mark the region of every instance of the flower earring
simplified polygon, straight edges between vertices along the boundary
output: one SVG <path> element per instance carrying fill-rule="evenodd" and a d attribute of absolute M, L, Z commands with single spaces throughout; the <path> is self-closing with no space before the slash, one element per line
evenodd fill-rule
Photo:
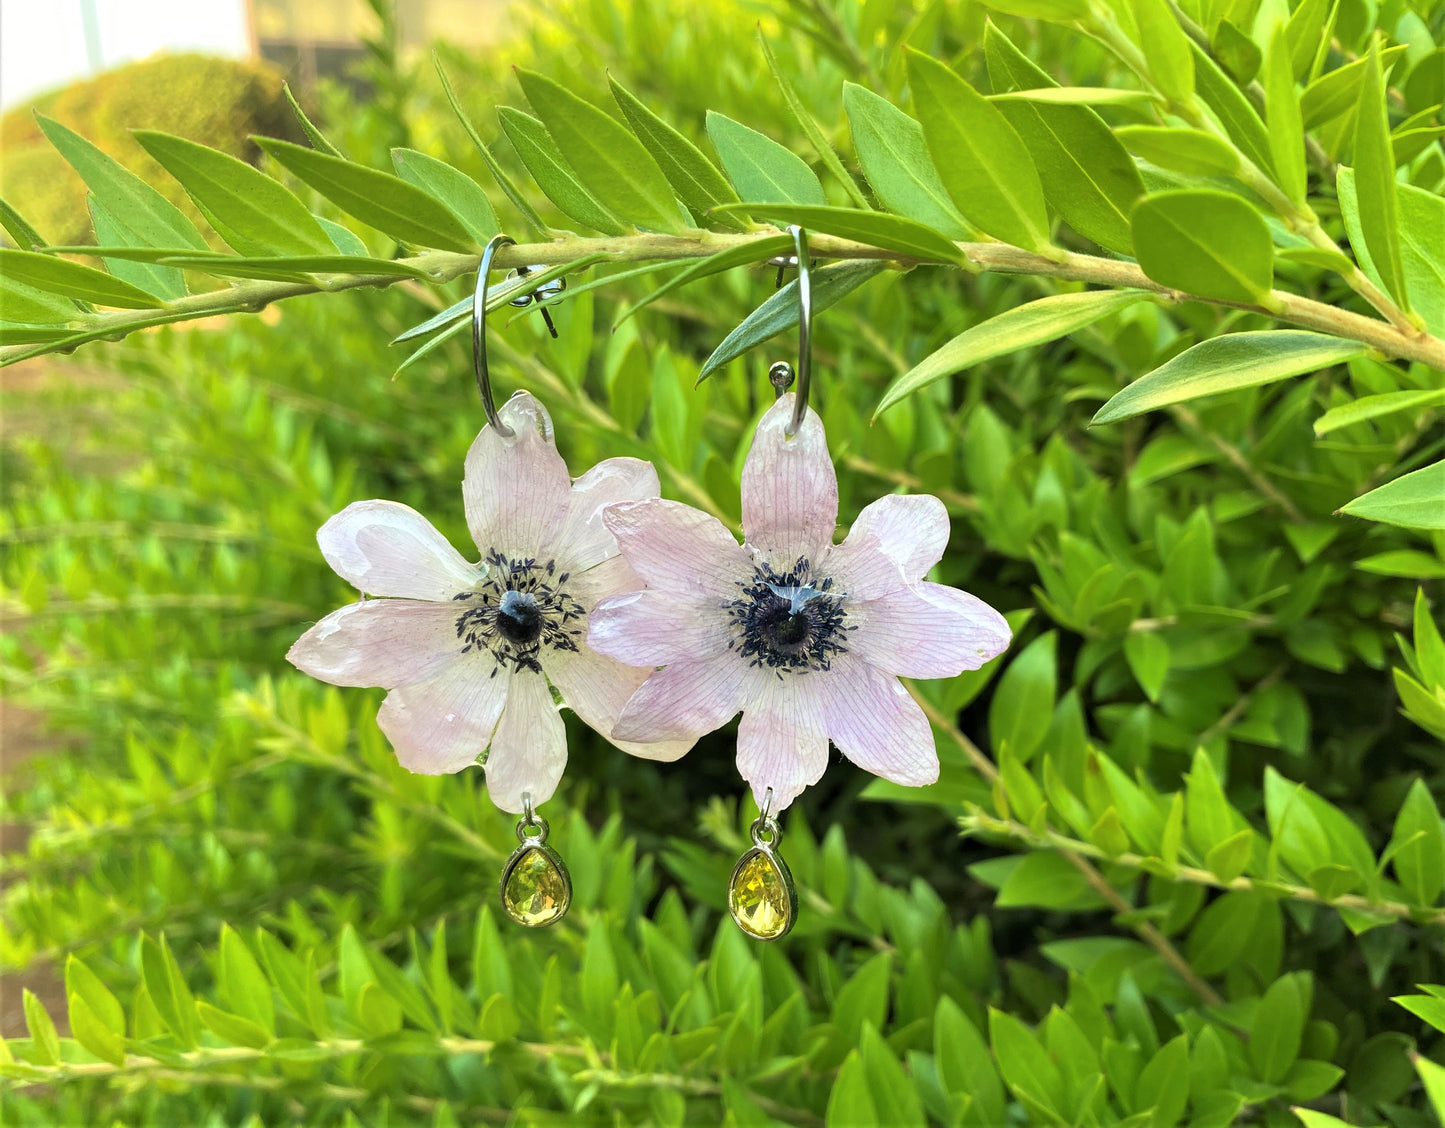
<path fill-rule="evenodd" d="M 376 718 L 405 769 L 422 774 L 454 773 L 481 762 L 492 799 L 501 809 L 519 814 L 518 845 L 501 872 L 501 907 L 519 925 L 544 926 L 557 922 L 568 909 L 572 890 L 566 866 L 548 843 L 548 825 L 534 810 L 554 794 L 567 760 L 566 735 L 553 692 L 586 723 L 610 739 L 624 705 L 648 675 L 590 649 L 585 637 L 588 617 L 599 600 L 641 586 L 600 517 L 607 504 L 658 498 L 659 480 L 652 464 L 633 458 L 607 458 L 574 481 L 555 445 L 551 418 L 534 396 L 520 390 L 498 411 L 494 404 L 486 359 L 487 278 L 496 249 L 514 241 L 499 234 L 484 249 L 473 304 L 474 367 L 487 422 L 467 453 L 462 488 L 467 525 L 482 558 L 468 563 L 426 519 L 410 507 L 386 500 L 357 501 L 326 522 L 317 535 L 321 551 L 335 571 L 365 595 L 318 622 L 290 649 L 287 659 L 311 676 L 341 686 L 383 687 L 389 691 Z M 614 740 L 625 752 L 667 761 L 684 754 L 693 740 L 670 740 L 644 745 Z"/>
<path fill-rule="evenodd" d="M 1011 633 L 1002 615 L 971 594 L 924 579 L 947 547 L 950 523 L 943 503 L 932 496 L 886 495 L 862 509 L 843 543 L 833 544 L 839 493 L 822 421 L 808 406 L 812 307 L 806 236 L 793 226 L 799 272 L 800 350 L 796 392 L 784 394 L 790 365 L 774 365 L 771 374 L 781 394 L 757 426 L 740 482 L 745 543 L 740 546 L 720 521 L 689 506 L 656 498 L 610 508 L 603 517 L 623 556 L 647 588 L 603 599 L 589 617 L 588 642 L 598 652 L 638 666 L 658 668 L 624 706 L 612 736 L 631 741 L 692 741 L 741 713 L 736 761 L 760 808 L 749 849 L 734 869 L 727 897 L 732 918 L 748 936 L 776 940 L 790 930 L 798 912 L 788 868 L 777 850 L 781 834 L 778 816 L 827 766 L 829 741 L 863 769 L 905 786 L 934 783 L 940 771 L 932 731 L 921 708 L 897 678 L 942 678 L 977 668 L 1006 648 Z"/>

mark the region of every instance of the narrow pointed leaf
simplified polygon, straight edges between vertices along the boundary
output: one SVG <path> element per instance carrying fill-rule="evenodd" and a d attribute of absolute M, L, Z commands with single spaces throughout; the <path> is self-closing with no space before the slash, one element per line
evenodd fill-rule
<path fill-rule="evenodd" d="M 125 1059 L 125 1043 L 123 1029 L 119 1032 L 109 1026 L 96 1015 L 84 996 L 70 993 L 68 997 L 68 1007 L 71 1032 L 77 1042 L 100 1059 L 117 1066 L 123 1066 Z"/>
<path fill-rule="evenodd" d="M 1205 340 L 1138 379 L 1110 399 L 1093 418 L 1092 425 L 1115 422 L 1163 407 L 1201 397 L 1255 386 L 1319 370 L 1363 356 L 1367 350 L 1362 344 L 1311 332 L 1282 330 L 1237 333 Z"/>
<path fill-rule="evenodd" d="M 1360 86 L 1354 137 L 1355 185 L 1360 226 L 1366 247 L 1386 290 L 1404 310 L 1409 308 L 1401 255 L 1394 158 L 1391 146 L 1379 42 L 1377 38 L 1372 43 Z"/>
<path fill-rule="evenodd" d="M 1150 278 L 1168 287 L 1199 296 L 1237 302 L 1261 303 L 1268 299 L 1273 280 L 1273 248 L 1269 231 L 1261 215 L 1240 197 L 1209 189 L 1186 189 L 1153 194 L 1139 202 L 1132 216 L 1133 242 L 1139 265 Z"/>
<path fill-rule="evenodd" d="M 1445 198 L 1409 184 L 1396 183 L 1396 194 L 1402 267 L 1412 310 L 1420 317 L 1428 331 L 1437 336 L 1445 336 Z M 1366 243 L 1359 211 L 1355 170 L 1341 168 L 1336 181 L 1341 211 L 1352 248 L 1362 271 L 1383 289 L 1384 281 Z"/>
<path fill-rule="evenodd" d="M 182 297 L 186 292 L 183 275 L 179 269 L 150 262 L 139 262 L 115 256 L 105 256 L 103 260 L 108 271 L 114 276 L 163 299 L 170 300 Z M 88 194 L 87 202 L 97 243 L 101 245 L 137 246 L 139 241 L 130 230 L 118 222 L 93 194 Z"/>
<path fill-rule="evenodd" d="M 1271 150 L 1280 187 L 1295 205 L 1303 206 L 1306 198 L 1307 176 L 1302 120 L 1288 43 L 1283 26 L 1278 26 L 1271 41 L 1263 75 Z"/>
<path fill-rule="evenodd" d="M 967 260 L 958 246 L 932 229 L 902 217 L 871 211 L 864 212 L 849 208 L 759 202 L 733 206 L 726 210 L 749 209 L 753 214 L 801 226 L 810 231 L 822 232 L 927 261 L 962 263 Z"/>
<path fill-rule="evenodd" d="M 1235 149 L 1220 138 L 1202 131 L 1180 127 L 1140 126 L 1117 126 L 1113 132 L 1129 152 L 1162 168 L 1191 175 L 1209 176 L 1234 174 L 1239 168 L 1239 158 Z"/>
<path fill-rule="evenodd" d="M 776 255 L 787 253 L 794 248 L 791 236 L 781 235 L 726 249 L 687 266 L 685 270 L 652 289 L 641 299 L 622 313 L 614 324 L 614 329 L 646 306 L 695 280 L 736 267 L 763 261 Z"/>
<path fill-rule="evenodd" d="M 490 202 L 481 187 L 467 174 L 445 162 L 413 149 L 395 148 L 391 152 L 394 167 L 401 178 L 446 205 L 478 243 L 485 244 L 500 229 Z"/>
<path fill-rule="evenodd" d="M 307 116 L 292 92 L 289 83 L 283 83 L 283 93 L 293 113 L 313 147 L 321 152 L 334 157 L 343 158 L 344 154 L 332 143 L 324 135 Z"/>
<path fill-rule="evenodd" d="M 855 147 L 864 172 L 877 198 L 890 211 L 928 226 L 953 239 L 968 239 L 972 233 L 941 182 L 918 122 L 886 100 L 856 83 L 844 82 L 843 99 Z"/>
<path fill-rule="evenodd" d="M 114 307 L 135 309 L 158 308 L 164 303 L 156 296 L 102 271 L 50 255 L 34 252 L 0 248 L 0 274 L 19 283 L 57 295 Z"/>
<path fill-rule="evenodd" d="M 369 253 L 365 244 L 360 237 L 344 226 L 322 216 L 315 217 L 338 252 L 347 256 L 366 257 Z"/>
<path fill-rule="evenodd" d="M 970 222 L 997 238 L 1039 253 L 1049 249 L 1049 227 L 1042 186 L 1025 144 L 1000 111 L 947 66 L 911 49 L 906 60 L 916 111 L 937 170 L 954 203 Z"/>
<path fill-rule="evenodd" d="M 1394 480 L 1348 503 L 1339 512 L 1373 521 L 1410 528 L 1445 531 L 1445 459 Z"/>
<path fill-rule="evenodd" d="M 629 228 L 620 218 L 613 214 L 580 182 L 551 138 L 541 121 L 511 107 L 499 107 L 497 113 L 503 129 L 523 163 L 546 196 L 567 216 L 586 227 L 608 234 L 626 234 Z"/>
<path fill-rule="evenodd" d="M 712 208 L 739 202 L 737 194 L 721 171 L 685 136 L 663 120 L 609 75 L 609 83 L 613 96 L 634 132 L 650 152 L 680 200 L 700 218 Z M 731 215 L 718 215 L 721 224 L 735 230 L 746 230 L 746 219 Z"/>
<path fill-rule="evenodd" d="M 40 250 L 47 242 L 29 222 L 12 206 L 4 200 L 0 198 L 0 224 L 15 242 L 18 248 L 24 250 Z"/>
<path fill-rule="evenodd" d="M 698 377 L 699 383 L 719 368 L 760 343 L 798 323 L 800 315 L 796 279 L 767 299 L 720 343 L 702 367 Z M 811 275 L 814 313 L 824 311 L 883 270 L 883 263 L 864 260 L 834 263 L 814 270 Z"/>
<path fill-rule="evenodd" d="M 1190 41 L 1165 0 L 1132 0 L 1132 9 L 1139 32 L 1140 44 L 1148 64 L 1150 76 L 1165 95 L 1174 103 L 1185 104 L 1194 92 L 1194 69 Z"/>
<path fill-rule="evenodd" d="M 950 341 L 891 384 L 885 392 L 874 414 L 875 418 L 894 404 L 937 380 L 993 358 L 1063 337 L 1150 295 L 1141 290 L 1102 290 L 1050 296 L 1024 304 L 972 327 Z"/>
<path fill-rule="evenodd" d="M 1303 81 L 1308 72 L 1320 39 L 1332 0 L 1302 0 L 1284 26 L 1284 38 L 1289 55 L 1292 78 Z"/>
<path fill-rule="evenodd" d="M 478 247 L 466 229 L 446 207 L 419 189 L 390 174 L 277 139 L 258 137 L 256 143 L 290 171 L 350 215 L 406 243 L 464 253 L 474 252 Z"/>
<path fill-rule="evenodd" d="M 776 201 L 823 206 L 827 201 L 821 183 L 808 165 L 788 149 L 762 134 L 720 114 L 709 111 L 706 120 L 707 131 L 729 178 L 743 201 Z"/>
<path fill-rule="evenodd" d="M 674 194 L 661 169 L 631 132 L 610 115 L 543 75 L 520 69 L 516 72 L 525 94 L 557 146 L 581 182 L 612 212 L 625 221 L 650 230 L 675 231 L 682 227 Z"/>
<path fill-rule="evenodd" d="M 48 139 L 74 169 L 115 220 L 129 230 L 141 245 L 160 247 L 190 247 L 200 251 L 209 249 L 203 237 L 190 220 L 158 192 L 81 136 L 56 121 L 37 113 L 36 120 Z"/>
<path fill-rule="evenodd" d="M 1349 112 L 1357 106 L 1369 62 L 1368 58 L 1362 58 L 1319 76 L 1306 87 L 1301 98 L 1301 110 L 1304 129 L 1311 130 Z M 1380 51 L 1380 65 L 1383 73 L 1388 72 L 1393 63 L 1407 50 L 1403 44 Z"/>
<path fill-rule="evenodd" d="M 1404 391 L 1367 396 L 1331 409 L 1314 422 L 1313 428 L 1316 435 L 1323 435 L 1354 424 L 1402 412 L 1418 413 L 1421 409 L 1445 404 L 1445 389 L 1420 391 Z"/>
<path fill-rule="evenodd" d="M 72 301 L 58 295 L 21 282 L 0 269 L 0 321 L 45 325 L 66 323 L 75 320 L 80 312 Z"/>
<path fill-rule="evenodd" d="M 1195 85 L 1197 94 L 1221 122 L 1226 132 L 1247 158 L 1267 175 L 1272 170 L 1272 158 L 1268 131 L 1254 107 L 1234 82 L 1197 43 L 1190 42 L 1195 65 Z"/>

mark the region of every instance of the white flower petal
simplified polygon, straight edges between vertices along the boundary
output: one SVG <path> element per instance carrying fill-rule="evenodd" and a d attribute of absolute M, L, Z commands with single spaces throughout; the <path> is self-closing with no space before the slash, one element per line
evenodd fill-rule
<path fill-rule="evenodd" d="M 858 628 L 848 636 L 848 651 L 894 675 L 917 678 L 955 677 L 964 670 L 975 670 L 1007 648 L 1011 635 L 1005 617 L 981 600 L 961 590 L 930 582 L 897 590 L 880 599 L 848 606 L 848 624 Z"/>
<path fill-rule="evenodd" d="M 636 573 L 648 586 L 677 594 L 732 599 L 738 595 L 738 582 L 750 581 L 754 570 L 751 558 L 717 519 L 683 503 L 661 499 L 611 506 L 604 511 L 604 523 L 616 538 L 620 551 Z"/>
<path fill-rule="evenodd" d="M 566 515 L 571 485 L 567 468 L 553 441 L 551 420 L 543 406 L 527 392 L 517 392 L 498 412 L 514 434 L 503 437 L 489 425 L 483 427 L 466 456 L 463 494 L 468 527 L 483 555 L 493 549 L 512 557 L 537 557 L 542 546 L 552 540 Z"/>
<path fill-rule="evenodd" d="M 679 661 L 700 661 L 725 653 L 734 635 L 727 613 L 720 601 L 678 596 L 661 590 L 644 590 L 612 596 L 595 607 L 589 616 L 588 643 L 597 650 L 631 666 L 653 667 Z"/>
<path fill-rule="evenodd" d="M 807 787 L 817 782 L 827 767 L 828 739 L 820 699 L 824 690 L 820 682 L 826 673 L 814 672 L 765 681 L 759 693 L 745 707 L 738 731 L 737 766 L 742 778 L 750 785 L 760 809 L 772 789 L 771 813 L 776 814 L 785 809 Z"/>
<path fill-rule="evenodd" d="M 557 710 L 545 678 L 535 672 L 521 671 L 511 676 L 506 708 L 493 736 L 485 765 L 489 793 L 494 803 L 506 812 L 521 813 L 524 809 L 523 795 L 530 795 L 533 806 L 539 806 L 552 796 L 563 773 L 567 758 L 565 726 Z"/>
<path fill-rule="evenodd" d="M 395 688 L 389 693 L 377 715 L 378 724 L 391 742 L 402 766 L 417 774 L 441 774 L 458 772 L 473 764 L 491 741 L 504 707 L 508 705 L 510 676 L 504 668 L 493 675 L 490 659 L 473 656 L 473 661 L 459 661 L 429 679 Z"/>
<path fill-rule="evenodd" d="M 561 694 L 565 703 L 579 718 L 625 752 L 642 758 L 668 762 L 678 759 L 690 749 L 695 741 L 688 739 L 643 743 L 616 740 L 611 735 L 625 705 L 653 671 L 621 664 L 583 645 L 577 652 L 550 650 L 543 655 L 544 670 Z"/>
<path fill-rule="evenodd" d="M 821 700 L 828 735 L 841 752 L 860 768 L 904 786 L 922 786 L 937 781 L 939 768 L 934 738 L 923 710 L 896 678 L 848 654 L 837 659 L 827 673 Z"/>
<path fill-rule="evenodd" d="M 873 598 L 900 585 L 891 579 L 896 573 L 906 584 L 917 584 L 942 557 L 949 539 L 950 523 L 944 503 L 930 495 L 893 495 L 877 499 L 862 510 L 844 542 L 828 555 L 828 570 L 835 580 L 835 585 L 860 599 Z"/>
<path fill-rule="evenodd" d="M 333 569 L 357 589 L 373 595 L 437 601 L 447 600 L 460 591 L 469 590 L 480 576 L 477 567 L 466 562 L 456 550 L 420 513 L 405 505 L 384 499 L 354 502 L 326 522 L 317 533 L 318 546 Z"/>
<path fill-rule="evenodd" d="M 741 483 L 742 516 L 746 541 L 777 569 L 787 571 L 800 556 L 817 563 L 826 549 L 831 546 L 838 515 L 838 493 L 836 473 L 828 448 L 822 420 L 809 408 L 797 434 L 790 438 L 784 434 L 793 410 L 794 394 L 783 394 L 760 420 L 743 471 Z"/>
<path fill-rule="evenodd" d="M 392 688 L 433 678 L 456 662 L 474 667 L 480 660 L 474 655 L 463 656 L 456 632 L 457 609 L 454 604 L 404 600 L 377 599 L 358 602 L 336 610 L 313 626 L 288 650 L 287 659 L 300 670 L 323 681 L 339 686 Z"/>
<path fill-rule="evenodd" d="M 616 540 L 603 524 L 602 511 L 606 505 L 656 498 L 660 490 L 657 472 L 651 463 L 628 457 L 615 457 L 598 463 L 572 483 L 565 517 L 552 542 L 542 548 L 542 557 L 556 559 L 559 569 L 574 573 L 588 569 L 617 554 Z"/>
<path fill-rule="evenodd" d="M 598 602 L 610 596 L 640 590 L 644 583 L 633 570 L 623 556 L 613 556 L 582 572 L 571 575 L 566 586 L 567 593 L 589 612 Z"/>
<path fill-rule="evenodd" d="M 721 658 L 700 662 L 678 662 L 652 674 L 627 702 L 612 733 L 612 740 L 644 744 L 665 741 L 691 741 L 726 724 L 748 701 L 758 680 L 754 671 L 739 658 L 727 655 Z"/>

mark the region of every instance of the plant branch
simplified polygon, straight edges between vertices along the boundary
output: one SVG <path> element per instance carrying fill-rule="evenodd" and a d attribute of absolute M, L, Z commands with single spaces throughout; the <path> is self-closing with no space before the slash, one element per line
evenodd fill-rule
<path fill-rule="evenodd" d="M 1288 324 L 1357 341 L 1389 357 L 1445 369 L 1445 342 L 1409 325 L 1408 329 L 1281 290 L 1272 291 L 1265 305 L 1227 301 L 1170 289 L 1148 278 L 1135 263 L 1092 255 L 1065 253 L 1056 261 L 1001 242 L 963 242 L 956 244 L 975 270 L 1056 278 L 1115 288 L 1136 288 L 1156 293 L 1171 301 L 1198 301 L 1266 316 Z M 314 282 L 245 281 L 218 292 L 192 295 L 176 300 L 160 310 L 122 311 L 95 314 L 63 341 L 0 347 L 0 366 L 98 339 L 118 339 L 143 328 L 225 314 L 257 311 L 274 302 L 317 292 L 392 285 L 403 280 L 396 275 L 328 275 Z M 694 259 L 777 236 L 775 229 L 736 235 L 699 232 L 685 235 L 644 234 L 597 238 L 577 238 L 501 247 L 494 260 L 499 269 L 528 264 L 551 266 L 574 262 L 590 254 L 605 253 L 613 263 Z M 892 261 L 898 269 L 909 269 L 921 262 L 867 244 L 820 234 L 812 237 L 813 252 L 823 259 L 870 259 Z M 438 284 L 477 270 L 479 256 L 437 251 L 404 261 L 427 272 Z"/>

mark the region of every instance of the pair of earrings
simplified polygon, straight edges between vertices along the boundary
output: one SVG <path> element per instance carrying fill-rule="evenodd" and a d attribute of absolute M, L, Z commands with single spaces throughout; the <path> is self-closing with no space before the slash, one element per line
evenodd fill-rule
<path fill-rule="evenodd" d="M 518 924 L 543 927 L 563 917 L 571 897 L 566 866 L 547 843 L 548 825 L 534 810 L 554 792 L 566 762 L 565 731 L 552 694 L 610 742 L 638 757 L 671 762 L 740 713 L 736 761 L 759 806 L 751 843 L 734 870 L 727 895 L 732 918 L 753 939 L 774 940 L 790 931 L 798 911 L 788 867 L 779 853 L 781 812 L 827 767 L 830 742 L 858 766 L 905 786 L 936 781 L 939 763 L 929 723 L 898 677 L 947 678 L 983 664 L 1007 647 L 1010 631 L 1001 614 L 965 592 L 924 579 L 946 548 L 950 525 L 942 502 L 927 495 L 888 495 L 863 508 L 842 544 L 832 543 L 838 510 L 837 480 L 820 417 L 809 408 L 812 301 L 806 234 L 791 226 L 799 272 L 800 350 L 797 371 L 780 362 L 770 372 L 779 397 L 759 421 L 742 474 L 743 545 L 713 516 L 661 496 L 656 470 L 637 458 L 608 458 L 573 481 L 558 451 L 547 410 L 526 391 L 496 409 L 488 377 L 484 324 L 487 278 L 500 235 L 485 248 L 472 305 L 476 378 L 488 421 L 467 454 L 463 491 L 467 522 L 482 559 L 468 563 L 418 512 L 392 501 L 358 501 L 327 522 L 317 536 L 323 554 L 339 575 L 370 596 L 321 619 L 287 653 L 298 668 L 331 684 L 387 688 L 377 719 L 406 769 L 436 775 L 482 763 L 494 803 L 519 815 L 518 843 L 501 876 L 502 909 Z"/>

